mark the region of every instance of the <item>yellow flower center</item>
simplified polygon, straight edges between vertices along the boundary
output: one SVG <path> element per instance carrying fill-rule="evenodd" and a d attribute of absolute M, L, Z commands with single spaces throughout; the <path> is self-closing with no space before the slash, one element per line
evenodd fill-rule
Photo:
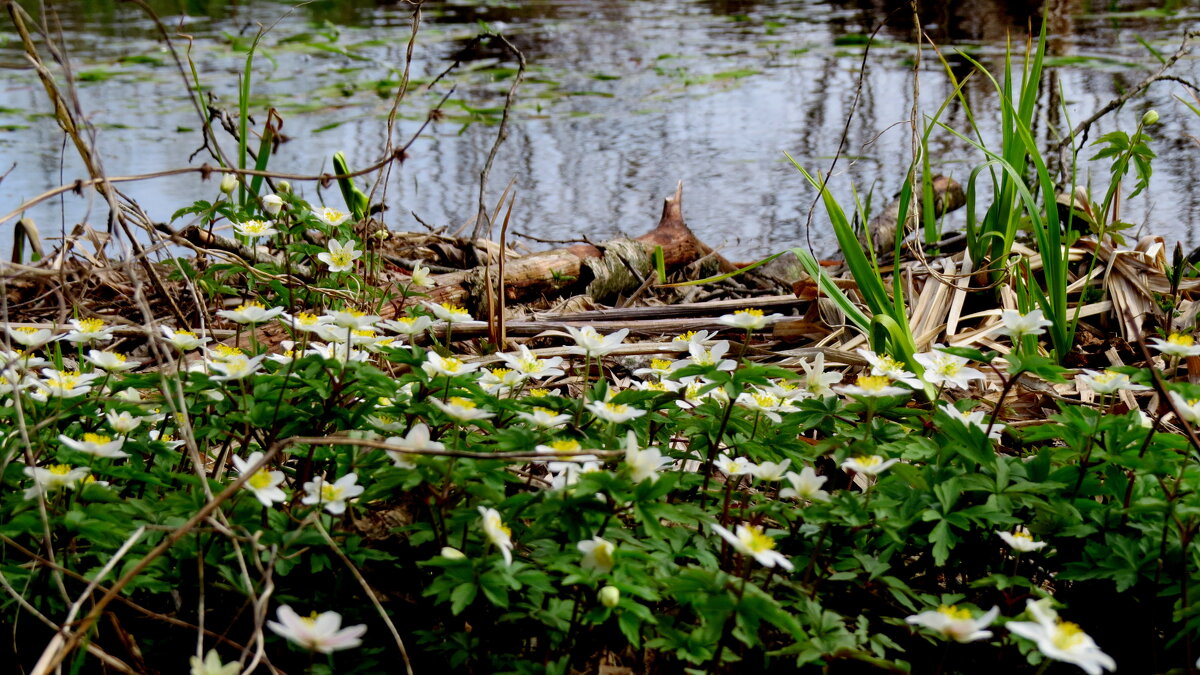
<path fill-rule="evenodd" d="M 748 309 L 737 310 L 733 313 L 736 315 L 744 315 L 759 318 L 764 316 L 764 312 L 759 309 L 748 308 Z"/>
<path fill-rule="evenodd" d="M 51 474 L 59 476 L 63 476 L 67 475 L 72 471 L 72 467 L 70 465 L 62 464 L 54 464 L 46 467 Z"/>
<path fill-rule="evenodd" d="M 529 390 L 529 397 L 545 397 L 550 395 L 550 390 L 543 388 L 533 388 Z"/>
<path fill-rule="evenodd" d="M 765 408 L 775 407 L 778 403 L 778 400 L 773 395 L 764 393 L 758 393 L 753 395 L 753 397 L 758 406 Z"/>
<path fill-rule="evenodd" d="M 942 605 L 936 610 L 940 613 L 951 619 L 958 620 L 968 620 L 972 618 L 969 610 L 960 608 L 954 605 Z"/>
<path fill-rule="evenodd" d="M 669 369 L 672 363 L 670 360 L 662 359 L 653 359 L 651 363 L 651 369 L 657 371 L 665 371 Z"/>
<path fill-rule="evenodd" d="M 352 334 L 356 336 L 373 338 L 376 334 L 374 330 L 368 329 L 359 329 L 352 331 Z"/>
<path fill-rule="evenodd" d="M 859 465 L 865 468 L 873 467 L 882 464 L 882 459 L 878 456 L 863 456 L 856 459 Z"/>
<path fill-rule="evenodd" d="M 235 309 L 236 312 L 245 312 L 253 308 L 261 309 L 265 309 L 265 307 L 262 303 L 255 301 L 244 303 Z"/>
<path fill-rule="evenodd" d="M 33 327 L 19 327 L 15 329 L 18 333 L 19 332 L 27 334 L 31 334 L 35 333 L 40 329 Z"/>
<path fill-rule="evenodd" d="M 1092 378 L 1096 384 L 1110 384 L 1116 380 L 1122 374 L 1109 370 L 1107 370 Z"/>
<path fill-rule="evenodd" d="M 1066 651 L 1080 644 L 1085 638 L 1085 634 L 1077 624 L 1070 622 L 1059 622 L 1055 628 L 1051 640 L 1056 648 Z"/>
<path fill-rule="evenodd" d="M 259 234 L 267 229 L 267 224 L 260 220 L 249 220 L 242 223 L 242 230 L 247 233 L 254 234 Z"/>
<path fill-rule="evenodd" d="M 613 545 L 605 543 L 596 546 L 593 550 L 593 555 L 597 564 L 602 567 L 610 568 L 614 565 L 613 552 Z"/>
<path fill-rule="evenodd" d="M 244 352 L 241 349 L 227 345 L 219 344 L 213 350 L 218 356 L 226 358 L 239 357 L 245 356 Z"/>
<path fill-rule="evenodd" d="M 947 360 L 940 365 L 939 371 L 943 374 L 952 376 L 961 371 L 962 364 L 956 361 L 951 360 Z"/>
<path fill-rule="evenodd" d="M 644 388 L 645 390 L 654 391 L 665 392 L 670 391 L 666 384 L 659 382 L 647 382 Z"/>
<path fill-rule="evenodd" d="M 80 332 L 90 333 L 99 331 L 103 329 L 106 323 L 103 320 L 95 318 L 91 318 L 87 319 L 81 320 L 78 323 Z"/>
<path fill-rule="evenodd" d="M 464 315 L 468 314 L 467 310 L 460 306 L 455 305 L 448 303 L 441 303 L 441 307 L 449 313 L 453 315 Z"/>
<path fill-rule="evenodd" d="M 754 553 L 763 553 L 774 549 L 776 543 L 774 539 L 763 533 L 762 528 L 757 526 L 748 526 L 744 537 L 745 543 L 748 549 Z"/>
<path fill-rule="evenodd" d="M 673 337 L 673 341 L 686 342 L 690 342 L 695 335 L 696 335 L 696 331 L 688 331 L 674 338 Z"/>
<path fill-rule="evenodd" d="M 349 252 L 343 249 L 330 253 L 330 258 L 335 266 L 348 266 L 352 264 L 353 260 Z"/>
<path fill-rule="evenodd" d="M 269 471 L 263 468 L 253 474 L 247 481 L 252 488 L 257 489 L 263 489 L 271 486 L 272 482 L 272 478 Z"/>
<path fill-rule="evenodd" d="M 502 380 L 507 376 L 513 372 L 511 369 L 503 368 L 496 368 L 494 369 L 490 369 L 491 374 L 497 379 Z"/>
<path fill-rule="evenodd" d="M 863 390 L 873 392 L 878 392 L 889 386 L 891 382 L 890 378 L 880 375 L 870 375 L 868 376 L 861 376 L 857 378 L 856 385 Z"/>
<path fill-rule="evenodd" d="M 1012 538 L 1032 542 L 1033 539 L 1031 534 L 1024 530 L 1017 530 L 1012 533 Z"/>
<path fill-rule="evenodd" d="M 616 404 L 609 402 L 605 402 L 604 406 L 607 410 L 616 414 L 623 414 L 629 411 L 629 406 L 624 404 Z"/>
<path fill-rule="evenodd" d="M 1195 341 L 1193 336 L 1189 334 L 1172 333 L 1168 336 L 1167 341 L 1169 344 L 1187 347 L 1193 346 Z"/>
<path fill-rule="evenodd" d="M 85 433 L 83 436 L 83 441 L 87 443 L 101 444 L 105 444 L 111 441 L 110 437 L 92 433 Z"/>
<path fill-rule="evenodd" d="M 322 209 L 322 214 L 326 220 L 332 221 L 336 221 L 348 215 L 336 209 L 328 207 Z"/>
<path fill-rule="evenodd" d="M 475 409 L 477 406 L 475 402 L 462 397 L 451 397 L 448 402 L 449 405 L 458 407 L 464 409 Z"/>
<path fill-rule="evenodd" d="M 316 325 L 319 321 L 319 317 L 314 314 L 306 312 L 298 313 L 295 318 L 299 324 L 307 326 Z"/>
<path fill-rule="evenodd" d="M 443 368 L 447 371 L 454 372 L 460 370 L 463 364 L 459 359 L 452 357 L 447 357 L 442 360 Z"/>
<path fill-rule="evenodd" d="M 340 501 L 343 493 L 342 489 L 332 484 L 324 483 L 321 488 L 321 496 L 323 501 L 328 502 L 333 502 Z"/>
<path fill-rule="evenodd" d="M 118 363 L 124 363 L 127 361 L 127 357 L 125 355 L 117 353 L 109 352 L 112 357 L 115 358 Z"/>
<path fill-rule="evenodd" d="M 560 453 L 578 452 L 582 447 L 578 441 L 567 439 L 562 439 L 560 440 L 552 441 L 548 446 Z"/>
<path fill-rule="evenodd" d="M 193 338 L 197 337 L 195 333 L 190 331 L 175 331 L 174 334 L 177 337 L 182 337 Z"/>

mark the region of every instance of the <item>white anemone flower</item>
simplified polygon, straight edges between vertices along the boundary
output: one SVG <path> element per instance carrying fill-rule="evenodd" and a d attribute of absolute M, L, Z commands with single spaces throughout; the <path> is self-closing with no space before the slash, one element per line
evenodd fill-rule
<path fill-rule="evenodd" d="M 718 318 L 719 323 L 743 330 L 760 330 L 773 321 L 782 318 L 782 314 L 775 313 L 770 315 L 764 315 L 763 310 L 750 308 L 736 311 L 732 314 L 724 315 Z"/>
<path fill-rule="evenodd" d="M 266 355 L 260 355 L 252 358 L 246 357 L 223 360 L 213 360 L 208 363 L 211 370 L 217 371 L 219 375 L 210 375 L 210 380 L 218 382 L 240 380 L 256 373 L 260 370 Z"/>
<path fill-rule="evenodd" d="M 1186 421 L 1193 424 L 1200 424 L 1200 399 L 1188 399 L 1173 391 L 1169 391 L 1169 396 L 1179 415 Z"/>
<path fill-rule="evenodd" d="M 361 644 L 361 637 L 367 629 L 363 624 L 341 628 L 342 616 L 334 611 L 313 614 L 307 617 L 300 617 L 290 606 L 284 605 L 277 610 L 278 621 L 267 621 L 267 627 L 278 635 L 310 651 L 328 654 L 334 651 L 356 647 Z"/>
<path fill-rule="evenodd" d="M 335 227 L 342 224 L 349 219 L 350 214 L 330 207 L 323 207 L 320 209 L 313 211 L 313 215 L 321 222 L 331 227 Z"/>
<path fill-rule="evenodd" d="M 684 365 L 696 365 L 715 368 L 720 371 L 733 371 L 736 367 L 736 361 L 722 358 L 729 349 L 731 344 L 727 341 L 722 340 L 715 342 L 711 348 L 707 348 L 695 342 L 688 344 L 689 358 L 684 360 Z"/>
<path fill-rule="evenodd" d="M 999 608 L 995 606 L 978 618 L 973 618 L 970 610 L 952 605 L 941 605 L 935 610 L 926 611 L 906 617 L 905 621 L 910 624 L 927 628 L 940 634 L 942 638 L 953 640 L 960 643 L 967 643 L 992 637 L 993 633 L 985 629 L 999 616 Z"/>
<path fill-rule="evenodd" d="M 740 393 L 736 400 L 737 405 L 747 408 L 766 417 L 777 424 L 782 422 L 781 412 L 795 412 L 799 410 L 772 393 L 760 391 Z"/>
<path fill-rule="evenodd" d="M 688 331 L 672 338 L 670 345 L 674 350 L 687 351 L 691 344 L 696 344 L 703 345 L 714 334 L 709 331 L 705 330 L 699 331 Z"/>
<path fill-rule="evenodd" d="M 924 369 L 923 377 L 926 382 L 934 386 L 945 386 L 955 389 L 964 389 L 968 388 L 972 380 L 984 380 L 985 376 L 980 370 L 966 366 L 970 359 L 941 351 L 937 351 L 943 346 L 934 343 L 934 351 L 915 355 L 915 359 L 921 364 Z"/>
<path fill-rule="evenodd" d="M 97 367 L 109 372 L 123 372 L 131 370 L 139 366 L 142 362 L 138 360 L 129 360 L 125 355 L 110 351 L 93 349 L 83 358 Z"/>
<path fill-rule="evenodd" d="M 524 377 L 518 372 L 508 368 L 493 368 L 480 371 L 479 383 L 490 395 L 499 396 L 507 393 L 518 387 L 524 381 Z"/>
<path fill-rule="evenodd" d="M 308 312 L 298 312 L 296 315 L 290 315 L 285 313 L 281 315 L 281 321 L 286 325 L 296 330 L 307 332 L 313 332 L 324 326 L 328 321 L 328 316 L 321 316 Z"/>
<path fill-rule="evenodd" d="M 622 343 L 629 333 L 629 329 L 623 328 L 606 336 L 599 333 L 589 325 L 579 329 L 567 325 L 565 329 L 575 342 L 575 346 L 567 347 L 566 352 L 573 354 L 582 355 L 588 357 L 602 357 L 612 352 Z"/>
<path fill-rule="evenodd" d="M 226 664 L 222 663 L 220 656 L 215 649 L 210 649 L 202 660 L 199 656 L 193 656 L 189 658 L 190 675 L 239 675 L 242 666 L 236 661 Z"/>
<path fill-rule="evenodd" d="M 869 476 L 876 476 L 900 461 L 896 458 L 885 460 L 879 455 L 871 455 L 849 458 L 842 462 L 841 467 L 842 469 Z"/>
<path fill-rule="evenodd" d="M 379 323 L 379 326 L 395 333 L 410 336 L 421 334 L 427 330 L 433 323 L 431 319 L 427 316 L 422 315 L 415 317 L 402 317 L 392 320 L 386 320 Z"/>
<path fill-rule="evenodd" d="M 606 574 L 610 572 L 614 566 L 614 556 L 616 549 L 616 545 L 596 535 L 593 539 L 577 542 L 577 548 L 584 555 L 579 565 L 584 569 L 593 569 Z"/>
<path fill-rule="evenodd" d="M 512 559 L 512 550 L 514 546 L 511 536 L 511 529 L 505 525 L 500 515 L 496 509 L 479 506 L 478 510 L 481 515 L 483 530 L 489 541 L 500 550 L 506 565 L 511 565 Z"/>
<path fill-rule="evenodd" d="M 284 502 L 287 498 L 286 494 L 279 486 L 284 482 L 285 477 L 282 471 L 270 470 L 265 465 L 259 469 L 241 486 L 253 493 L 263 506 L 270 507 L 277 502 Z M 250 454 L 245 460 L 235 455 L 231 459 L 239 475 L 245 475 L 249 469 L 263 459 L 263 454 L 260 450 Z"/>
<path fill-rule="evenodd" d="M 49 368 L 42 370 L 43 379 L 37 381 L 33 383 L 37 390 L 34 395 L 41 400 L 45 400 L 49 397 L 64 398 L 72 398 L 86 394 L 91 391 L 91 383 L 102 375 L 98 373 L 81 374 L 77 371 L 60 371 Z"/>
<path fill-rule="evenodd" d="M 724 453 L 720 453 L 717 459 L 716 465 L 718 469 L 728 477 L 736 477 L 746 475 L 754 475 L 756 465 L 748 459 L 744 457 L 730 457 Z"/>
<path fill-rule="evenodd" d="M 355 309 L 345 309 L 341 310 L 335 310 L 327 312 L 323 317 L 327 323 L 343 328 L 354 329 L 363 329 L 371 327 L 382 318 L 376 315 L 370 315 L 363 311 Z"/>
<path fill-rule="evenodd" d="M 387 452 L 396 467 L 404 469 L 412 469 L 417 466 L 410 459 L 416 455 L 408 451 L 418 451 L 427 450 L 442 451 L 445 447 L 443 443 L 430 440 L 429 428 L 423 423 L 419 422 L 412 427 L 404 437 L 395 436 L 387 438 L 385 442 L 389 447 Z"/>
<path fill-rule="evenodd" d="M 418 288 L 431 288 L 435 286 L 435 282 L 430 277 L 430 269 L 419 264 L 413 268 L 410 280 L 410 284 Z"/>
<path fill-rule="evenodd" d="M 426 352 L 426 361 L 422 366 L 422 370 L 431 377 L 442 375 L 449 377 L 471 373 L 477 370 L 480 364 L 477 362 L 467 363 L 455 357 L 444 357 L 431 350 Z"/>
<path fill-rule="evenodd" d="M 860 398 L 871 398 L 901 396 L 910 394 L 911 390 L 906 388 L 893 386 L 890 378 L 884 375 L 862 375 L 857 378 L 854 384 L 834 387 L 833 392 Z"/>
<path fill-rule="evenodd" d="M 27 350 L 10 350 L 0 347 L 0 372 L 11 374 L 15 372 L 30 371 L 48 365 L 49 361 L 41 357 L 30 354 Z"/>
<path fill-rule="evenodd" d="M 1151 338 L 1154 348 L 1164 355 L 1176 357 L 1183 357 L 1200 356 L 1200 345 L 1197 345 L 1193 336 L 1189 334 L 1170 333 L 1165 341 L 1160 338 Z"/>
<path fill-rule="evenodd" d="M 354 239 L 348 239 L 344 245 L 334 239 L 330 239 L 328 243 L 328 250 L 317 254 L 318 259 L 329 267 L 329 271 L 333 273 L 351 271 L 355 265 L 355 261 L 363 255 L 363 251 L 356 250 L 356 243 Z"/>
<path fill-rule="evenodd" d="M 526 345 L 518 345 L 518 354 L 504 353 L 498 355 L 505 363 L 507 367 L 526 378 L 538 380 L 550 377 L 563 375 L 564 371 L 559 367 L 563 360 L 563 357 L 552 357 L 548 359 L 544 359 L 537 356 Z"/>
<path fill-rule="evenodd" d="M 268 309 L 261 303 L 256 301 L 252 301 L 241 304 L 233 310 L 217 310 L 217 315 L 239 324 L 256 324 L 268 321 L 284 313 L 284 307 L 275 307 Z"/>
<path fill-rule="evenodd" d="M 52 330 L 45 328 L 27 327 L 13 327 L 6 325 L 5 329 L 9 337 L 12 341 L 30 350 L 38 348 L 55 339 Z"/>
<path fill-rule="evenodd" d="M 1009 621 L 1005 626 L 1011 633 L 1035 642 L 1042 654 L 1049 658 L 1077 665 L 1089 675 L 1101 675 L 1105 670 L 1116 671 L 1116 662 L 1101 650 L 1095 642 L 1075 623 L 1061 621 L 1054 610 L 1050 606 L 1051 598 L 1044 598 L 1040 600 L 1027 600 L 1027 611 L 1035 621 L 1031 622 Z"/>
<path fill-rule="evenodd" d="M 361 349 L 355 349 L 352 344 L 335 342 L 327 343 L 314 342 L 310 344 L 304 355 L 318 355 L 323 359 L 345 364 L 366 362 L 370 357 L 370 353 Z"/>
<path fill-rule="evenodd" d="M 790 458 L 779 462 L 764 461 L 757 464 L 752 474 L 758 479 L 767 482 L 777 482 L 783 480 L 791 461 Z"/>
<path fill-rule="evenodd" d="M 70 321 L 73 329 L 64 336 L 66 340 L 75 343 L 89 344 L 95 342 L 108 341 L 113 339 L 114 327 L 107 326 L 105 322 L 98 318 L 89 318 L 87 319 L 74 319 Z"/>
<path fill-rule="evenodd" d="M 941 402 L 939 407 L 946 415 L 967 427 L 974 427 L 986 432 L 990 439 L 998 440 L 1006 426 L 1005 424 L 998 422 L 991 424 L 990 432 L 988 432 L 989 420 L 984 418 L 990 414 L 986 411 L 980 410 L 969 412 L 963 412 L 954 406 L 947 403 Z"/>
<path fill-rule="evenodd" d="M 1031 552 L 1039 550 L 1047 545 L 1047 542 L 1041 541 L 1035 541 L 1025 526 L 1018 526 L 1011 533 L 1007 532 L 997 532 L 996 534 L 1007 544 L 1014 550 L 1020 553 Z"/>
<path fill-rule="evenodd" d="M 516 412 L 517 416 L 529 423 L 542 428 L 551 428 L 565 424 L 573 419 L 571 415 L 564 413 L 557 413 L 550 409 L 542 407 L 534 407 L 531 412 Z"/>
<path fill-rule="evenodd" d="M 829 501 L 829 493 L 821 488 L 829 479 L 825 476 L 818 476 L 812 467 L 805 466 L 799 474 L 792 472 L 786 473 L 784 477 L 789 483 L 791 487 L 786 487 L 780 490 L 779 497 L 784 498 L 796 497 L 810 501 Z"/>
<path fill-rule="evenodd" d="M 495 414 L 479 408 L 475 401 L 458 396 L 449 398 L 446 402 L 436 399 L 432 399 L 432 403 L 448 416 L 459 422 L 468 422 L 491 418 Z"/>
<path fill-rule="evenodd" d="M 78 483 L 86 478 L 91 473 L 87 467 L 72 467 L 66 464 L 53 464 L 45 467 L 26 466 L 23 470 L 24 474 L 33 480 L 34 485 L 26 490 L 24 494 L 25 500 L 34 499 L 39 495 L 47 495 L 52 492 L 64 489 L 74 489 Z"/>
<path fill-rule="evenodd" d="M 126 411 L 119 412 L 114 410 L 106 411 L 105 417 L 110 427 L 119 434 L 127 435 L 136 429 L 142 423 L 142 418 L 134 415 Z"/>
<path fill-rule="evenodd" d="M 555 490 L 560 490 L 571 486 L 578 482 L 580 476 L 587 473 L 603 471 L 600 461 L 592 461 L 552 461 L 546 463 L 546 468 L 551 474 L 550 489 Z M 599 501 L 604 501 L 604 496 L 599 494 L 595 496 Z"/>
<path fill-rule="evenodd" d="M 624 404 L 619 404 L 608 401 L 594 401 L 584 406 L 597 417 L 611 423 L 621 424 L 645 415 L 646 411 Z"/>
<path fill-rule="evenodd" d="M 717 524 L 712 524 L 711 528 L 741 554 L 751 556 L 764 567 L 773 568 L 777 565 L 787 571 L 793 571 L 793 565 L 785 556 L 774 550 L 776 542 L 773 538 L 765 534 L 760 526 L 739 524 L 736 529 L 736 534 Z"/>
<path fill-rule="evenodd" d="M 118 459 L 130 456 L 121 450 L 125 440 L 124 438 L 115 438 L 90 432 L 83 434 L 80 440 L 76 440 L 64 435 L 59 435 L 58 440 L 64 445 L 73 450 L 102 458 Z"/>
<path fill-rule="evenodd" d="M 179 350 L 183 352 L 194 350 L 209 342 L 212 339 L 208 337 L 199 338 L 195 332 L 183 330 L 175 330 L 167 326 L 160 326 L 161 330 L 168 341 Z"/>
<path fill-rule="evenodd" d="M 1132 383 L 1128 375 L 1109 369 L 1098 371 L 1083 369 L 1081 374 L 1077 375 L 1076 380 L 1083 382 L 1097 394 L 1110 394 L 1122 391 L 1144 391 L 1152 388 L 1148 386 Z"/>
<path fill-rule="evenodd" d="M 323 476 L 317 476 L 312 480 L 304 483 L 305 496 L 301 499 L 304 505 L 322 504 L 324 509 L 330 514 L 339 515 L 345 512 L 347 506 L 346 502 L 355 498 L 362 494 L 366 488 L 356 484 L 357 476 L 353 471 L 338 479 L 333 483 L 328 483 Z"/>
<path fill-rule="evenodd" d="M 275 194 L 268 194 L 260 199 L 264 212 L 269 216 L 274 217 L 278 215 L 284 206 L 284 202 L 282 198 Z"/>
<path fill-rule="evenodd" d="M 629 468 L 632 481 L 636 484 L 648 479 L 652 482 L 656 482 L 660 469 L 674 461 L 669 457 L 664 457 L 660 450 L 653 446 L 643 449 L 639 449 L 636 435 L 631 429 L 627 434 L 627 439 L 625 451 L 625 463 Z"/>
<path fill-rule="evenodd" d="M 451 324 L 471 321 L 473 316 L 463 307 L 449 303 L 436 303 L 428 301 L 423 301 L 422 304 L 432 312 L 438 320 Z"/>
<path fill-rule="evenodd" d="M 855 351 L 871 364 L 871 376 L 883 376 L 916 389 L 924 388 L 921 379 L 907 369 L 905 365 L 886 354 L 880 354 L 868 349 L 860 348 Z"/>
<path fill-rule="evenodd" d="M 676 369 L 676 362 L 666 359 L 660 359 L 656 358 L 651 360 L 649 367 L 635 369 L 632 373 L 635 376 L 644 378 L 650 376 L 660 380 L 670 375 L 672 371 Z"/>
<path fill-rule="evenodd" d="M 813 395 L 821 397 L 829 396 L 835 394 L 831 386 L 842 382 L 842 373 L 825 371 L 825 361 L 823 352 L 818 352 L 811 365 L 803 358 L 798 363 L 805 372 L 803 380 L 803 388 Z"/>
<path fill-rule="evenodd" d="M 233 225 L 235 232 L 253 242 L 260 238 L 269 237 L 276 235 L 280 232 L 274 228 L 271 223 L 262 220 L 252 219 L 247 220 Z"/>
<path fill-rule="evenodd" d="M 1026 314 L 1022 314 L 1016 310 L 1003 310 L 1001 317 L 1001 325 L 998 330 L 1001 334 L 1009 336 L 1013 341 L 1018 341 L 1023 337 L 1027 335 L 1037 336 L 1042 334 L 1045 328 L 1054 325 L 1052 321 L 1045 319 L 1041 309 L 1035 309 Z"/>

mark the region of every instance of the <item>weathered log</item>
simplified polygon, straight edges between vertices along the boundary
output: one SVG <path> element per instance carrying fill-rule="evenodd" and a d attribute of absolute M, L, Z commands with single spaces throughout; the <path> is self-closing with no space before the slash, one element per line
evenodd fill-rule
<path fill-rule="evenodd" d="M 870 220 L 860 239 L 865 248 L 868 238 L 878 254 L 892 251 L 895 245 L 896 228 L 899 221 L 900 199 L 896 198 Z M 934 212 L 939 217 L 965 205 L 965 196 L 962 186 L 956 181 L 940 174 L 934 176 L 931 181 Z M 921 220 L 923 213 L 923 200 L 920 192 L 914 192 L 910 201 L 905 226 L 904 237 L 913 230 Z"/>
<path fill-rule="evenodd" d="M 654 269 L 654 250 L 661 245 L 666 268 L 678 268 L 713 252 L 698 240 L 685 223 L 682 214 L 682 183 L 678 183 L 674 196 L 664 200 L 663 212 L 658 224 L 653 230 L 633 239 L 619 238 L 600 244 L 583 244 L 537 253 L 506 261 L 503 286 L 506 302 L 520 302 L 544 296 L 585 293 L 599 300 L 611 298 L 621 293 L 636 289 Z M 484 266 L 434 277 L 436 286 L 428 295 L 435 301 L 461 305 L 469 309 L 485 308 L 488 280 L 495 284 L 497 268 Z M 732 271 L 736 267 L 719 256 L 715 258 L 722 271 Z"/>

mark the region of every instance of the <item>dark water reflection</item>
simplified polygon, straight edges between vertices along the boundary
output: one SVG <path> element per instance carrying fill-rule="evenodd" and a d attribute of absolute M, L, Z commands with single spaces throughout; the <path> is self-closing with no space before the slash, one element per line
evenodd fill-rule
<path fill-rule="evenodd" d="M 852 185 L 883 200 L 895 190 L 910 157 L 907 121 L 912 105 L 913 20 L 908 2 L 686 0 L 605 2 L 556 0 L 529 2 L 430 2 L 413 67 L 414 77 L 428 79 L 458 55 L 466 64 L 451 80 L 457 87 L 446 118 L 432 126 L 388 185 L 387 223 L 394 229 L 419 229 L 411 211 L 428 223 L 457 227 L 473 215 L 479 171 L 493 141 L 495 116 L 471 112 L 502 106 L 511 61 L 495 50 L 466 50 L 480 20 L 504 30 L 531 64 L 511 133 L 493 169 L 492 200 L 512 177 L 519 192 L 515 230 L 545 238 L 604 237 L 643 231 L 655 222 L 661 198 L 683 179 L 687 220 L 701 237 L 743 259 L 801 243 L 812 193 L 781 153 L 785 150 L 810 169 L 825 168 L 835 152 L 861 77 L 861 100 L 851 122 L 833 188 L 848 204 Z M 403 3 L 314 2 L 287 15 L 267 38 L 254 74 L 255 110 L 278 106 L 292 141 L 281 146 L 271 168 L 306 173 L 327 169 L 329 155 L 343 149 L 358 166 L 378 158 L 395 70 L 403 63 L 409 11 Z M 98 144 L 109 174 L 124 175 L 181 166 L 198 144 L 197 123 L 172 68 L 120 59 L 145 54 L 163 61 L 152 23 L 128 5 L 109 1 L 56 2 L 74 67 L 96 79 L 79 86 L 83 108 L 99 129 Z M 1064 91 L 1070 121 L 1079 121 L 1144 77 L 1158 63 L 1139 39 L 1167 57 L 1200 16 L 1200 2 L 1093 2 L 1062 0 L 1048 6 L 1053 67 L 1042 92 Z M 1126 218 L 1193 247 L 1200 242 L 1191 225 L 1200 221 L 1200 192 L 1192 188 L 1198 169 L 1200 121 L 1172 97 L 1188 95 L 1182 85 L 1164 82 L 1097 126 L 1091 137 L 1118 128 L 1131 130 L 1145 109 L 1157 108 L 1164 122 L 1153 130 L 1158 158 L 1150 190 L 1125 206 Z M 44 96 L 26 69 L 10 29 L 0 44 L 0 171 L 17 166 L 0 184 L 0 211 L 6 212 L 25 199 L 83 174 L 46 111 Z M 229 47 L 289 11 L 286 4 L 262 1 L 150 3 L 194 37 L 201 76 L 230 110 L 236 109 L 235 76 L 245 57 Z M 1040 27 L 1042 2 L 920 2 L 922 21 L 960 78 L 971 70 L 954 48 L 966 49 L 992 69 L 1001 67 L 1006 37 Z M 128 192 L 159 220 L 193 199 L 214 197 L 215 185 L 185 177 L 129 186 Z M 81 219 L 104 223 L 99 205 L 70 196 L 30 212 L 50 236 Z M 982 156 L 952 134 L 936 133 L 930 147 L 934 168 L 963 179 Z M 952 91 L 933 52 L 921 53 L 920 110 L 930 115 Z M 974 77 L 964 91 L 985 137 L 992 138 L 999 115 L 996 95 L 984 78 Z M 407 138 L 444 90 L 416 91 L 405 102 L 398 134 Z M 820 212 L 810 236 L 819 253 L 832 254 L 835 245 Z M 882 22 L 881 41 L 869 54 L 864 72 L 859 38 Z M 952 104 L 942 121 L 966 133 L 968 117 Z M 1102 190 L 1108 167 L 1085 167 L 1083 178 Z M 1199 79 L 1196 57 L 1186 57 L 1175 73 L 1192 81 Z M 1036 129 L 1043 142 L 1050 138 L 1056 111 Z M 350 46 L 342 55 L 311 44 Z"/>

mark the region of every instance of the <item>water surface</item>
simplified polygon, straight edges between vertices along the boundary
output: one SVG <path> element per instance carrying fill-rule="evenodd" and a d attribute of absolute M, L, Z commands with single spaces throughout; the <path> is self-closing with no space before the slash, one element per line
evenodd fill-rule
<path fill-rule="evenodd" d="M 828 168 L 845 128 L 846 142 L 831 186 L 847 204 L 854 186 L 880 204 L 894 193 L 909 161 L 915 51 L 910 5 L 897 1 L 540 0 L 427 3 L 411 67 L 415 86 L 403 103 L 395 135 L 407 140 L 450 86 L 455 87 L 443 117 L 425 131 L 387 183 L 385 222 L 395 230 L 423 229 L 418 220 L 455 231 L 475 213 L 480 170 L 490 148 L 516 63 L 499 48 L 469 48 L 483 21 L 508 36 L 529 61 L 508 137 L 493 168 L 488 199 L 495 200 L 511 178 L 518 192 L 513 230 L 543 238 L 603 238 L 643 232 L 656 222 L 662 198 L 684 180 L 685 217 L 700 237 L 738 259 L 750 259 L 810 240 L 821 256 L 837 249 L 822 212 L 804 229 L 814 194 L 782 155 L 786 151 L 811 170 Z M 276 170 L 310 174 L 329 169 L 329 155 L 342 149 L 358 167 L 380 158 L 386 119 L 405 56 L 412 10 L 403 2 L 314 2 L 298 8 L 270 0 L 237 2 L 151 2 L 173 31 L 193 35 L 193 54 L 202 82 L 226 109 L 236 113 L 236 78 L 257 25 L 270 25 L 254 67 L 252 112 L 260 123 L 270 105 L 281 111 L 288 138 L 269 165 Z M 82 110 L 97 130 L 96 144 L 109 175 L 129 175 L 212 161 L 200 148 L 199 122 L 151 20 L 126 2 L 76 0 L 52 3 L 75 72 Z M 1042 118 L 1036 131 L 1043 143 L 1053 136 L 1050 121 L 1080 120 L 1139 81 L 1175 50 L 1185 29 L 1200 24 L 1200 2 L 1049 2 L 1051 69 L 1042 89 L 1043 103 L 1055 89 L 1065 96 L 1065 108 Z M 1190 247 L 1200 244 L 1200 190 L 1195 190 L 1200 120 L 1173 97 L 1190 98 L 1182 84 L 1158 84 L 1094 128 L 1090 140 L 1114 129 L 1131 130 L 1145 110 L 1158 109 L 1163 121 L 1151 131 L 1158 157 L 1150 189 L 1123 207 L 1126 219 Z M 0 173 L 15 166 L 0 184 L 0 213 L 43 191 L 85 174 L 51 118 L 44 94 L 24 62 L 11 27 L 0 38 Z M 1040 27 L 1041 2 L 921 2 L 923 26 L 960 77 L 971 71 L 962 51 L 998 71 L 1009 35 L 1021 50 L 1028 30 Z M 158 221 L 195 199 L 213 199 L 217 187 L 189 174 L 123 187 Z M 28 212 L 49 238 L 83 220 L 103 229 L 104 209 L 93 198 L 68 195 Z M 937 132 L 930 145 L 934 169 L 964 179 L 983 156 L 949 132 Z M 952 91 L 942 65 L 928 47 L 920 53 L 919 111 L 931 115 Z M 963 90 L 986 139 L 993 143 L 1000 105 L 989 81 L 975 76 Z M 1101 189 L 1107 184 L 1107 166 L 1083 164 L 1081 177 Z M 1188 55 L 1173 73 L 1192 82 L 1200 80 L 1200 61 Z M 942 120 L 965 133 L 969 124 L 961 106 L 952 103 Z M 431 90 L 423 86 L 457 57 L 463 65 Z M 863 65 L 864 36 L 882 27 Z M 324 193 L 331 205 L 343 206 L 336 189 Z M 315 200 L 315 185 L 296 186 Z"/>

